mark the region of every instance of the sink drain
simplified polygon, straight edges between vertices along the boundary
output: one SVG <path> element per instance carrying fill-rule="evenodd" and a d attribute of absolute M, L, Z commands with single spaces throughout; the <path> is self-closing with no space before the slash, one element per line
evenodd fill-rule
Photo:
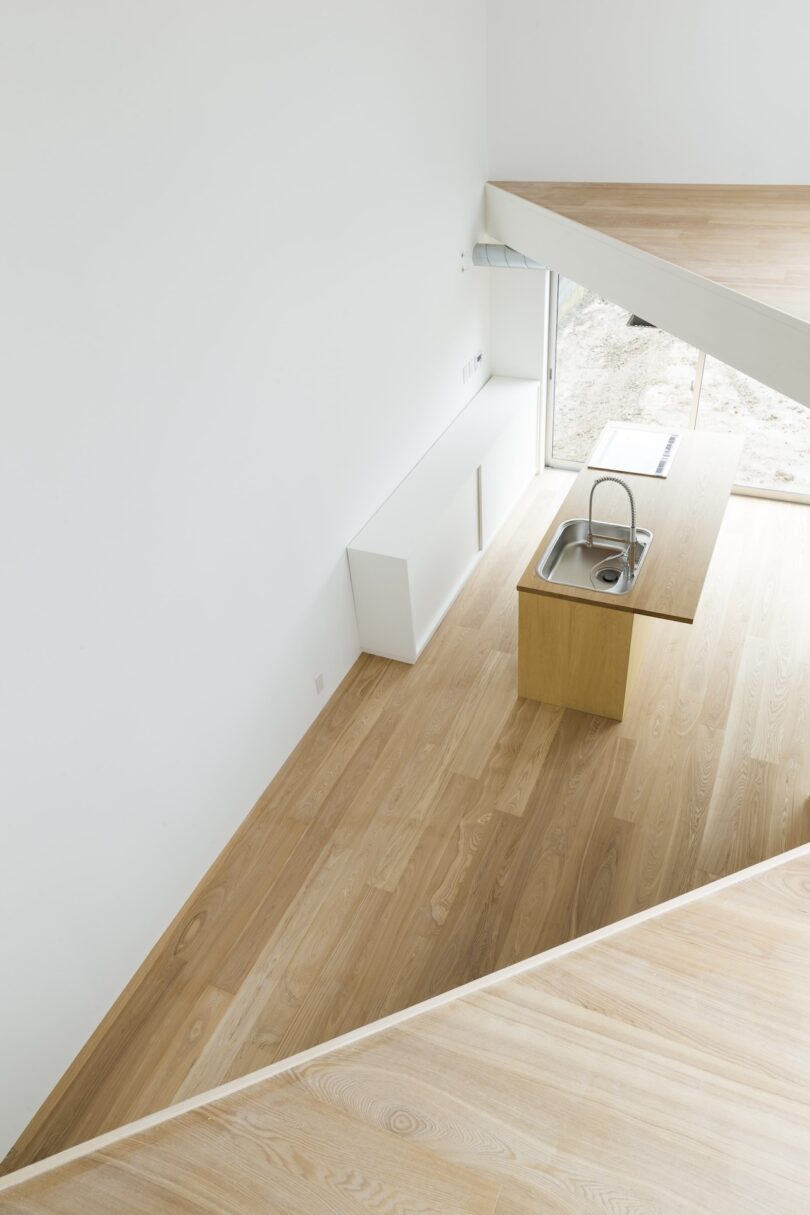
<path fill-rule="evenodd" d="M 598 581 L 608 585 L 612 585 L 618 582 L 621 576 L 621 572 L 613 568 L 608 568 L 600 571 L 596 576 Z"/>

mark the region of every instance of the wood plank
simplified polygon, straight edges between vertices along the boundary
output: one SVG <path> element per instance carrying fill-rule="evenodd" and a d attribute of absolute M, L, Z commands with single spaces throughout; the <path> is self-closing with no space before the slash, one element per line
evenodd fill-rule
<path fill-rule="evenodd" d="M 473 579 L 415 667 L 363 657 L 115 1005 L 7 1160 L 6 1169 L 49 1154 L 265 1063 L 531 954 L 810 838 L 810 571 L 794 554 L 810 550 L 810 510 L 798 505 L 735 497 L 730 500 L 693 628 L 655 619 L 657 646 L 644 653 L 622 724 L 518 699 L 513 653 L 517 627 L 516 581 L 575 478 L 549 469 L 537 482 L 482 560 Z M 763 553 L 779 582 L 763 577 Z"/>
<path fill-rule="evenodd" d="M 522 745 L 516 756 L 503 789 L 497 800 L 498 809 L 505 813 L 523 815 L 537 781 L 546 764 L 549 751 L 563 718 L 564 706 L 541 705 L 532 721 Z"/>
<path fill-rule="evenodd" d="M 810 999 L 810 918 L 807 914 L 810 860 L 807 854 L 556 957 L 375 1032 L 146 1129 L 134 1132 L 0 1192 L 2 1215 L 136 1215 L 216 1215 L 227 1210 L 254 1215 L 272 1210 L 291 1215 L 379 1214 L 588 1215 L 596 1211 L 664 1212 L 668 1215 L 796 1215 L 810 1205 L 810 1023 L 805 1013 Z"/>

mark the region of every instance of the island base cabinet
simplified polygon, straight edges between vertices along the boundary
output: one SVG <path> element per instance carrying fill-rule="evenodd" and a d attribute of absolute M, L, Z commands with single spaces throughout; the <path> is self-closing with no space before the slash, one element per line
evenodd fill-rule
<path fill-rule="evenodd" d="M 518 696 L 566 707 L 622 721 L 633 673 L 638 663 L 649 621 L 633 613 L 519 590 L 518 679 Z"/>

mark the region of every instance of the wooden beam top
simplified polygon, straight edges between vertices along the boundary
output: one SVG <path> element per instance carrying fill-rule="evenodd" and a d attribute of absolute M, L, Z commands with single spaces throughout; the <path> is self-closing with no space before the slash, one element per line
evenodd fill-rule
<path fill-rule="evenodd" d="M 637 248 L 797 318 L 810 322 L 810 186 L 639 184 L 499 181 L 491 184 L 553 212 Z"/>

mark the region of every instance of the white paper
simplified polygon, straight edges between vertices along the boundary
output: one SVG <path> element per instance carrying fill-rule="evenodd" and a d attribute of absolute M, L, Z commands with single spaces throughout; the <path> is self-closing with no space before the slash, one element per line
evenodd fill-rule
<path fill-rule="evenodd" d="M 647 429 L 642 427 L 608 424 L 599 440 L 587 466 L 591 468 L 661 477 L 667 477 L 680 440 L 680 432 L 676 430 Z"/>

